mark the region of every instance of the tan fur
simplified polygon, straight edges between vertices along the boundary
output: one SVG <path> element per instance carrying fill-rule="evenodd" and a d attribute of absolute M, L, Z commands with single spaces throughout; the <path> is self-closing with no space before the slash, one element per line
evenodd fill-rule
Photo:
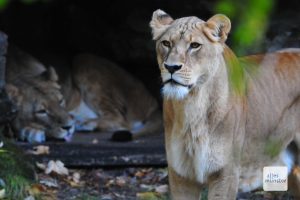
<path fill-rule="evenodd" d="M 264 55 L 249 56 L 238 60 L 233 53 L 224 43 L 230 28 L 230 21 L 225 15 L 215 15 L 206 22 L 196 17 L 187 17 L 174 20 L 164 12 L 159 10 L 154 12 L 152 20 L 150 24 L 156 44 L 157 57 L 163 83 L 165 140 L 169 170 L 171 194 L 173 199 L 199 199 L 199 194 L 203 186 L 208 186 L 208 199 L 235 199 L 238 191 L 249 191 L 262 186 L 262 171 L 264 166 L 275 165 L 288 165 L 287 159 L 291 159 L 291 168 L 300 157 L 296 151 L 285 153 L 289 144 L 294 141 L 300 149 L 299 135 L 300 131 L 299 121 L 300 117 L 300 52 L 296 50 L 285 50 Z M 239 83 L 247 86 L 244 96 L 232 86 L 230 72 L 236 67 L 243 67 L 245 80 Z M 170 66 L 177 67 L 176 71 L 171 72 L 168 68 Z M 195 42 L 202 45 L 192 47 L 191 44 Z M 164 23 L 161 22 L 160 18 L 164 18 Z"/>
<path fill-rule="evenodd" d="M 53 68 L 48 69 L 42 64 L 31 56 L 14 47 L 10 47 L 7 56 L 7 65 L 6 76 L 7 84 L 6 89 L 11 99 L 17 106 L 18 112 L 16 117 L 12 123 L 13 129 L 17 132 L 20 139 L 29 141 L 30 142 L 43 142 L 46 138 L 70 139 L 74 131 L 74 123 L 73 121 L 64 107 L 64 100 L 60 91 L 60 87 L 57 82 L 58 78 Z"/>
<path fill-rule="evenodd" d="M 127 72 L 119 67 L 115 64 L 109 61 L 91 54 L 83 54 L 76 57 L 73 62 L 72 71 L 72 87 L 67 87 L 70 89 L 65 93 L 67 108 L 77 121 L 77 130 L 90 131 L 97 130 L 104 131 L 130 131 L 135 136 L 158 131 L 162 128 L 161 112 L 160 112 L 156 101 L 150 94 L 142 83 Z M 80 112 L 80 102 L 83 109 Z"/>

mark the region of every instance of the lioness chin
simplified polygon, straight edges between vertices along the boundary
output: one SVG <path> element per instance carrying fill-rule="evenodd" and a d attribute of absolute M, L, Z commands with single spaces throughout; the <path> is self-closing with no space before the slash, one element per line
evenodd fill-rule
<path fill-rule="evenodd" d="M 239 191 L 250 191 L 262 186 L 262 171 L 264 166 L 287 166 L 289 172 L 297 165 L 300 157 L 298 151 L 289 151 L 287 147 L 291 143 L 295 144 L 296 148 L 300 148 L 300 49 L 288 49 L 264 55 L 258 55 L 237 59 L 233 53 L 225 44 L 226 39 L 231 27 L 230 20 L 224 15 L 215 15 L 206 22 L 196 17 L 186 17 L 173 20 L 168 14 L 161 10 L 157 10 L 153 14 L 150 24 L 156 45 L 157 58 L 163 84 L 162 92 L 164 97 L 163 104 L 166 148 L 169 171 L 169 180 L 172 199 L 181 199 L 198 200 L 202 187 L 208 187 L 208 199 L 235 199 Z M 239 95 L 231 86 L 230 73 L 231 67 L 242 67 L 246 88 L 245 95 Z M 294 184 L 290 189 L 299 187 L 299 180 L 295 179 Z M 248 71 L 249 67 L 256 69 Z"/>

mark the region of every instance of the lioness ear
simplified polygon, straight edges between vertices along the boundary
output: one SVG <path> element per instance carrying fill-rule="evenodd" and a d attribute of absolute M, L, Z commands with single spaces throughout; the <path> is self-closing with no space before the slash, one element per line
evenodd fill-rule
<path fill-rule="evenodd" d="M 156 40 L 169 26 L 173 21 L 173 19 L 165 12 L 159 9 L 153 13 L 151 22 L 150 23 L 150 27 L 152 28 L 152 32 L 153 40 Z"/>
<path fill-rule="evenodd" d="M 50 67 L 40 75 L 43 77 L 47 80 L 53 81 L 54 82 L 58 81 L 58 76 L 54 68 L 52 67 Z"/>
<path fill-rule="evenodd" d="M 204 28 L 204 32 L 209 39 L 214 42 L 225 42 L 227 38 L 227 36 L 231 28 L 231 23 L 229 19 L 229 18 L 222 14 L 217 14 L 212 17 L 207 21 L 205 26 Z"/>

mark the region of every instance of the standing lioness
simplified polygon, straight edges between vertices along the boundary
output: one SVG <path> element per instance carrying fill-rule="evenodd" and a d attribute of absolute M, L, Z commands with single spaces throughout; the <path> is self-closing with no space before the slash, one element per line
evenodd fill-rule
<path fill-rule="evenodd" d="M 290 49 L 264 55 L 251 56 L 238 60 L 225 44 L 226 39 L 231 27 L 229 19 L 223 15 L 215 15 L 206 22 L 196 17 L 187 17 L 174 20 L 167 14 L 160 10 L 153 12 L 153 17 L 150 24 L 156 44 L 157 57 L 161 73 L 163 85 L 165 134 L 170 186 L 173 199 L 198 200 L 202 186 L 208 186 L 208 199 L 235 199 L 238 191 L 249 191 L 262 186 L 262 171 L 264 166 L 273 165 L 277 166 L 288 165 L 289 172 L 300 157 L 294 152 L 287 150 L 288 145 L 293 141 L 299 149 L 300 143 L 300 50 Z M 240 63 L 244 68 L 244 74 L 246 89 L 245 95 L 238 95 L 231 85 L 230 70 L 234 67 L 240 67 Z M 255 68 L 254 73 L 250 74 L 246 67 Z"/>

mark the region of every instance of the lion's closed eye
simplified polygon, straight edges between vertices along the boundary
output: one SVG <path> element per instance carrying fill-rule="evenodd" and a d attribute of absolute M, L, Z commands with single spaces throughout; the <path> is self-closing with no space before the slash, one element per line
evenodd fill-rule
<path fill-rule="evenodd" d="M 40 109 L 36 111 L 35 114 L 41 116 L 47 116 L 48 115 L 48 111 L 45 109 Z"/>

